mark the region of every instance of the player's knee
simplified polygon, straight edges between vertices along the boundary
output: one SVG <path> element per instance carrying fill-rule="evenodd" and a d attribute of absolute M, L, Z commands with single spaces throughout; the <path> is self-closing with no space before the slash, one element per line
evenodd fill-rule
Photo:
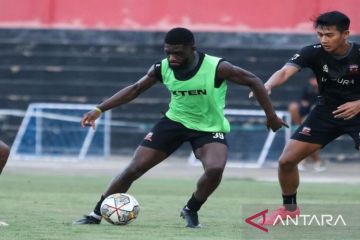
<path fill-rule="evenodd" d="M 210 179 L 215 180 L 220 180 L 222 177 L 222 173 L 223 175 L 224 168 L 218 167 L 210 167 L 212 168 L 208 168 L 205 172 L 206 176 Z"/>
<path fill-rule="evenodd" d="M 297 165 L 297 163 L 288 158 L 280 158 L 279 163 L 279 167 L 281 170 L 285 170 L 286 171 L 294 169 Z"/>

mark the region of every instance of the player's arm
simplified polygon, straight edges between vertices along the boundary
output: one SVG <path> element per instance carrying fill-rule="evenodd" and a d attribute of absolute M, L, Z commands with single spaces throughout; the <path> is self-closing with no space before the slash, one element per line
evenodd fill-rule
<path fill-rule="evenodd" d="M 124 104 L 129 102 L 137 97 L 143 92 L 158 82 L 158 78 L 157 80 L 155 73 L 153 65 L 148 71 L 146 75 L 133 84 L 130 85 L 122 89 L 112 96 L 97 106 L 102 112 Z"/>
<path fill-rule="evenodd" d="M 273 88 L 281 85 L 285 83 L 288 79 L 299 71 L 299 67 L 298 67 L 294 65 L 286 64 L 280 69 L 274 73 L 264 85 L 268 95 L 270 95 Z M 249 98 L 253 97 L 253 93 L 252 90 L 249 94 Z"/>
<path fill-rule="evenodd" d="M 268 120 L 268 127 L 275 131 L 282 127 L 282 125 L 287 125 L 279 118 L 278 118 L 271 103 L 270 99 L 265 89 L 261 80 L 256 76 L 248 71 L 245 70 L 226 61 L 222 61 L 217 68 L 216 77 L 221 79 L 225 79 L 240 85 L 244 85 L 249 87 L 254 93 L 257 100 L 261 106 L 264 110 Z"/>
<path fill-rule="evenodd" d="M 95 129 L 95 120 L 100 116 L 102 112 L 119 106 L 127 103 L 139 96 L 143 92 L 148 89 L 159 81 L 155 72 L 154 65 L 148 71 L 146 75 L 133 84 L 130 85 L 122 89 L 116 93 L 111 97 L 107 99 L 98 105 L 95 109 L 88 112 L 84 115 L 81 121 L 81 125 L 84 127 L 90 125 Z"/>
<path fill-rule="evenodd" d="M 310 45 L 303 48 L 293 55 L 283 67 L 274 73 L 264 85 L 268 93 L 271 94 L 271 90 L 275 87 L 279 86 L 285 83 L 290 77 L 294 75 L 298 72 L 303 68 L 314 66 L 317 58 L 318 60 L 318 56 L 320 45 L 314 44 L 316 45 Z M 250 92 L 249 97 L 253 96 Z"/>
<path fill-rule="evenodd" d="M 280 69 L 274 73 L 264 85 L 269 95 L 270 93 L 271 95 L 271 90 L 275 87 L 279 86 L 285 83 L 290 77 L 294 75 L 300 70 L 298 66 L 287 64 Z"/>

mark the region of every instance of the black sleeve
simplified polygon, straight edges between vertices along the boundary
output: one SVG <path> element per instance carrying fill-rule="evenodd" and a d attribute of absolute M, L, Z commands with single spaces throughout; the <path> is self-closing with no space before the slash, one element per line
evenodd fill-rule
<path fill-rule="evenodd" d="M 154 68 L 156 77 L 160 82 L 163 82 L 161 71 L 161 62 L 158 62 L 154 64 Z"/>
<path fill-rule="evenodd" d="M 303 48 L 293 55 L 286 64 L 293 65 L 299 68 L 300 69 L 312 66 L 317 54 L 319 48 L 321 48 L 321 45 L 311 45 Z"/>

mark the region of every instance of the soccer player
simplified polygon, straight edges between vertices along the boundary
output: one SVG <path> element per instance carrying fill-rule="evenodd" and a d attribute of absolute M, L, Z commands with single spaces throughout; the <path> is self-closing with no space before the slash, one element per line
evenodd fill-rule
<path fill-rule="evenodd" d="M 4 168 L 8 158 L 9 154 L 10 151 L 8 146 L 2 141 L 0 139 L 0 175 L 2 172 L 3 168 Z M 8 224 L 4 222 L 0 221 L 0 227 L 3 226 L 7 226 Z"/>
<path fill-rule="evenodd" d="M 143 77 L 135 83 L 122 89 L 99 105 L 93 110 L 85 114 L 81 122 L 82 126 L 90 125 L 95 128 L 95 120 L 105 111 L 129 102 L 160 81 L 171 92 L 171 99 L 168 111 L 165 114 L 145 137 L 135 152 L 133 159 L 123 172 L 116 176 L 103 194 L 91 213 L 73 224 L 99 224 L 101 220 L 100 207 L 104 198 L 114 193 L 126 193 L 133 182 L 150 169 L 167 158 L 186 141 L 190 142 L 196 157 L 203 163 L 204 173 L 198 181 L 196 189 L 185 206 L 181 211 L 181 216 L 185 219 L 187 227 L 196 228 L 200 227 L 197 213 L 203 204 L 220 183 L 227 158 L 227 144 L 225 134 L 230 131 L 229 123 L 224 116 L 225 99 L 227 87 L 227 81 L 231 81 L 237 84 L 250 87 L 266 114 L 268 127 L 275 131 L 286 125 L 276 114 L 261 80 L 253 74 L 222 59 L 196 51 L 193 33 L 189 30 L 184 28 L 175 28 L 167 32 L 164 41 L 164 50 L 167 57 L 160 62 L 153 65 Z"/>
<path fill-rule="evenodd" d="M 308 117 L 294 133 L 291 140 L 287 143 L 279 160 L 279 166 L 278 175 L 283 197 L 283 206 L 270 214 L 262 224 L 267 225 L 275 225 L 280 221 L 279 216 L 286 219 L 286 215 L 294 217 L 300 214 L 296 199 L 297 189 L 299 185 L 299 175 L 297 166 L 300 161 L 323 147 L 341 135 L 348 134 L 353 138 L 356 149 L 359 150 L 360 140 L 360 61 L 360 44 L 348 41 L 350 20 L 345 14 L 337 11 L 331 11 L 319 15 L 314 21 L 314 26 L 320 43 L 304 47 L 299 51 L 279 70 L 275 72 L 265 84 L 269 94 L 273 88 L 282 84 L 303 68 L 310 68 L 316 76 L 319 88 L 319 95 L 316 106 L 310 113 Z"/>

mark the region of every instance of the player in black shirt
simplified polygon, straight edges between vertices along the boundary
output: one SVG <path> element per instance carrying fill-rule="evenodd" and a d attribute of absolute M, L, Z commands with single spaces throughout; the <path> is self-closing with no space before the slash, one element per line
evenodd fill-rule
<path fill-rule="evenodd" d="M 320 149 L 341 135 L 348 134 L 353 138 L 356 147 L 359 151 L 360 139 L 360 97 L 360 44 L 348 42 L 350 19 L 338 10 L 321 14 L 315 19 L 314 24 L 320 43 L 304 47 L 299 51 L 279 70 L 273 74 L 265 84 L 269 94 L 274 87 L 281 85 L 303 68 L 310 68 L 316 76 L 319 88 L 319 95 L 317 104 L 303 124 L 294 133 L 291 140 L 287 143 L 279 160 L 279 170 L 278 174 L 283 196 L 283 206 L 271 213 L 263 223 L 265 225 L 274 225 L 280 222 L 279 216 L 286 219 L 286 215 L 294 217 L 300 214 L 300 210 L 297 206 L 296 195 L 299 182 L 299 175 L 297 166 L 299 162 Z"/>

